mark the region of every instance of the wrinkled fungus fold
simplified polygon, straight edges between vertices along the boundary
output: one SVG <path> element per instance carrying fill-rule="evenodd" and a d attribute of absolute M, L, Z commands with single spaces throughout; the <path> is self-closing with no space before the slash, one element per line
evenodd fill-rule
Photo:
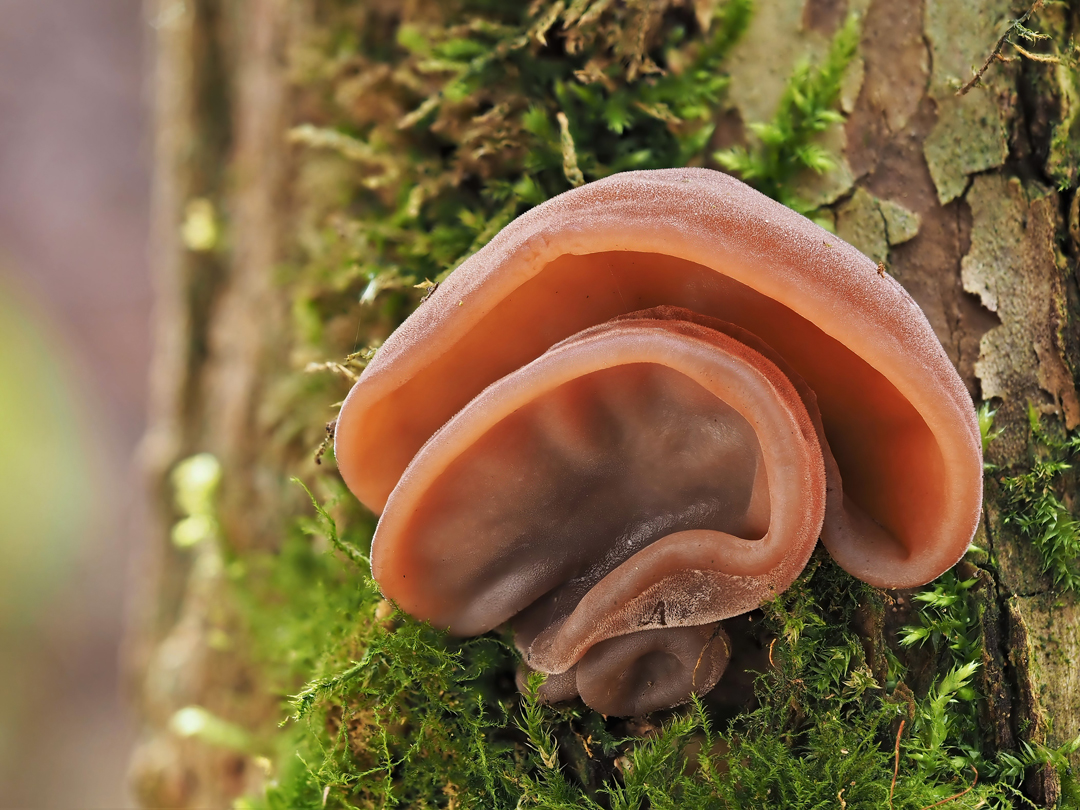
<path fill-rule="evenodd" d="M 334 449 L 349 489 L 381 516 L 372 547 L 373 573 L 385 595 L 411 614 L 461 635 L 479 634 L 510 622 L 527 667 L 550 674 L 542 694 L 551 701 L 579 697 L 605 714 L 636 714 L 676 705 L 715 687 L 727 665 L 731 647 L 719 622 L 754 609 L 792 584 L 819 539 L 843 568 L 878 587 L 913 587 L 952 567 L 971 542 L 981 505 L 981 445 L 971 400 L 921 311 L 899 285 L 854 249 L 804 218 L 724 175 L 703 169 L 623 173 L 566 193 L 519 217 L 453 273 L 383 346 L 342 405 Z"/>

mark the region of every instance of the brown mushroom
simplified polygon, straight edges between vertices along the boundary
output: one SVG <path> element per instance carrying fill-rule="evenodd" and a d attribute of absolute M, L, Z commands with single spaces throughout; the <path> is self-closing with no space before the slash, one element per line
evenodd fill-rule
<path fill-rule="evenodd" d="M 559 683 L 607 713 L 633 713 L 676 703 L 715 684 L 728 657 L 715 623 L 751 609 L 787 586 L 803 568 L 818 535 L 843 568 L 876 586 L 909 587 L 931 580 L 958 561 L 972 538 L 981 502 L 981 442 L 970 398 L 919 308 L 891 277 L 878 275 L 875 263 L 806 219 L 724 175 L 703 169 L 625 173 L 573 190 L 521 216 L 454 272 L 382 347 L 343 405 L 335 438 L 338 465 L 352 492 L 382 515 L 373 546 L 373 571 L 385 594 L 416 615 L 462 635 L 482 632 L 512 618 L 529 666 L 562 676 Z"/>

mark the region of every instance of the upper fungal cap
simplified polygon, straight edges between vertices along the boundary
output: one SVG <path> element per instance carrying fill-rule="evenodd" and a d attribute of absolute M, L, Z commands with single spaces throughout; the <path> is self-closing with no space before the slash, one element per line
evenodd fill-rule
<path fill-rule="evenodd" d="M 487 386 L 540 356 L 552 345 L 609 318 L 650 306 L 671 304 L 736 323 L 757 335 L 785 359 L 814 391 L 847 498 L 858 508 L 837 531 L 829 548 L 848 569 L 879 586 L 912 586 L 932 579 L 960 558 L 973 535 L 981 503 L 981 445 L 971 400 L 920 309 L 894 279 L 878 274 L 875 264 L 836 236 L 726 175 L 700 168 L 622 173 L 560 195 L 518 218 L 455 271 L 383 346 L 343 405 L 336 442 L 339 465 L 348 485 L 366 504 L 379 511 L 416 452 L 437 430 Z M 859 527 L 883 526 L 898 545 L 857 547 L 846 533 Z"/>

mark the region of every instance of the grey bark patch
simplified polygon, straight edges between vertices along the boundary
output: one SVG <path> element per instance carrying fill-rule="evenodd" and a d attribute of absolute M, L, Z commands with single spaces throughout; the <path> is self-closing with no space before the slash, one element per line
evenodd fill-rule
<path fill-rule="evenodd" d="M 877 263 L 885 261 L 888 255 L 888 243 L 885 219 L 882 214 L 878 200 L 862 188 L 858 188 L 851 197 L 837 211 L 837 234 Z"/>
<path fill-rule="evenodd" d="M 838 208 L 836 218 L 836 231 L 838 235 L 876 262 L 884 262 L 888 257 L 890 247 L 910 240 L 917 234 L 921 220 L 918 214 L 892 201 L 880 199 L 859 187 L 851 197 Z"/>
<path fill-rule="evenodd" d="M 966 187 L 969 175 L 1003 165 L 1008 153 L 1005 131 L 998 108 L 993 99 L 984 90 L 976 89 L 962 97 L 949 97 L 939 100 L 938 120 L 924 143 L 924 154 L 940 200 L 943 205 L 960 196 Z"/>
<path fill-rule="evenodd" d="M 1010 660 L 1017 674 L 1018 692 L 1015 712 L 1019 737 L 1025 741 L 1057 747 L 1073 738 L 1080 723 L 1080 669 L 1074 663 L 1080 651 L 1080 606 L 1076 600 L 1045 594 L 1031 597 L 1014 597 L 1008 601 Z M 1048 764 L 1029 770 L 1025 783 L 1026 792 L 1046 807 L 1057 807 L 1061 791 L 1060 777 L 1056 768 Z"/>
<path fill-rule="evenodd" d="M 1016 598 L 1026 619 L 1031 640 L 1031 669 L 1043 708 L 1054 721 L 1047 733 L 1048 743 L 1056 747 L 1072 738 L 1080 727 L 1080 605 L 1074 595 L 1047 594 Z"/>
<path fill-rule="evenodd" d="M 924 152 L 940 201 L 945 204 L 961 195 L 966 187 L 969 175 L 1003 165 L 1008 152 L 1004 122 L 1012 114 L 1005 101 L 1012 84 L 1013 70 L 1009 65 L 995 64 L 982 80 L 985 87 L 978 87 L 960 98 L 954 94 L 984 61 L 1010 19 L 1012 11 L 1008 0 L 926 0 L 923 31 L 930 46 L 932 68 L 928 93 L 938 104 L 938 122 L 924 143 Z"/>
<path fill-rule="evenodd" d="M 918 214 L 895 202 L 888 200 L 878 200 L 878 205 L 885 223 L 887 241 L 890 246 L 901 244 L 910 240 L 916 236 L 921 225 L 921 218 Z"/>

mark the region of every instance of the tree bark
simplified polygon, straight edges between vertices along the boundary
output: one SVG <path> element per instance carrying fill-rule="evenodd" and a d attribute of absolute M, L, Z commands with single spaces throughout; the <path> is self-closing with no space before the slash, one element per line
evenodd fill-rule
<path fill-rule="evenodd" d="M 224 806 L 262 783 L 258 756 L 182 737 L 169 725 L 178 710 L 195 705 L 256 734 L 273 728 L 281 712 L 252 658 L 254 644 L 228 599 L 228 564 L 253 550 L 275 548 L 304 502 L 289 477 L 310 475 L 324 422 L 333 416 L 325 391 L 307 401 L 294 389 L 298 369 L 309 360 L 340 360 L 354 337 L 343 338 L 339 357 L 304 357 L 296 341 L 291 287 L 277 282 L 279 267 L 305 253 L 304 229 L 322 226 L 332 206 L 310 192 L 318 160 L 285 137 L 292 127 L 333 121 L 345 99 L 314 99 L 294 85 L 304 44 L 325 36 L 331 3 L 320 0 L 150 0 L 148 12 L 157 30 L 155 180 L 153 211 L 157 320 L 151 423 L 143 454 L 155 517 L 133 656 L 146 730 L 132 767 L 137 794 L 148 807 Z M 1064 184 L 1049 143 L 1080 103 L 1065 67 L 1026 60 L 992 61 L 980 84 L 961 96 L 956 91 L 990 55 L 1009 20 L 1025 11 L 1004 0 L 758 0 L 750 27 L 726 63 L 732 81 L 713 143 L 726 146 L 745 138 L 745 124 L 769 120 L 798 61 L 819 58 L 849 11 L 862 14 L 861 44 L 841 97 L 847 123 L 827 136 L 843 160 L 825 179 L 806 177 L 799 190 L 831 218 L 839 235 L 887 266 L 921 306 L 976 400 L 993 400 L 1002 434 L 990 446 L 988 460 L 1002 468 L 1029 463 L 1029 403 L 1050 423 L 1073 429 L 1080 421 L 1076 384 L 1080 363 L 1076 169 Z M 1080 600 L 1055 589 L 1028 540 L 1010 523 L 998 477 L 989 476 L 985 516 L 976 543 L 990 553 L 987 561 L 965 564 L 977 578 L 985 645 L 981 684 L 998 744 L 1008 749 L 1023 740 L 1058 745 L 1080 731 Z M 228 554 L 209 546 L 179 550 L 169 537 L 178 517 L 169 476 L 179 461 L 203 450 L 214 453 L 224 470 L 218 514 Z M 1080 11 L 1055 5 L 1039 17 L 1061 46 L 1080 29 Z M 1058 788 L 1050 770 L 1031 776 L 1028 792 L 1051 807 Z"/>

